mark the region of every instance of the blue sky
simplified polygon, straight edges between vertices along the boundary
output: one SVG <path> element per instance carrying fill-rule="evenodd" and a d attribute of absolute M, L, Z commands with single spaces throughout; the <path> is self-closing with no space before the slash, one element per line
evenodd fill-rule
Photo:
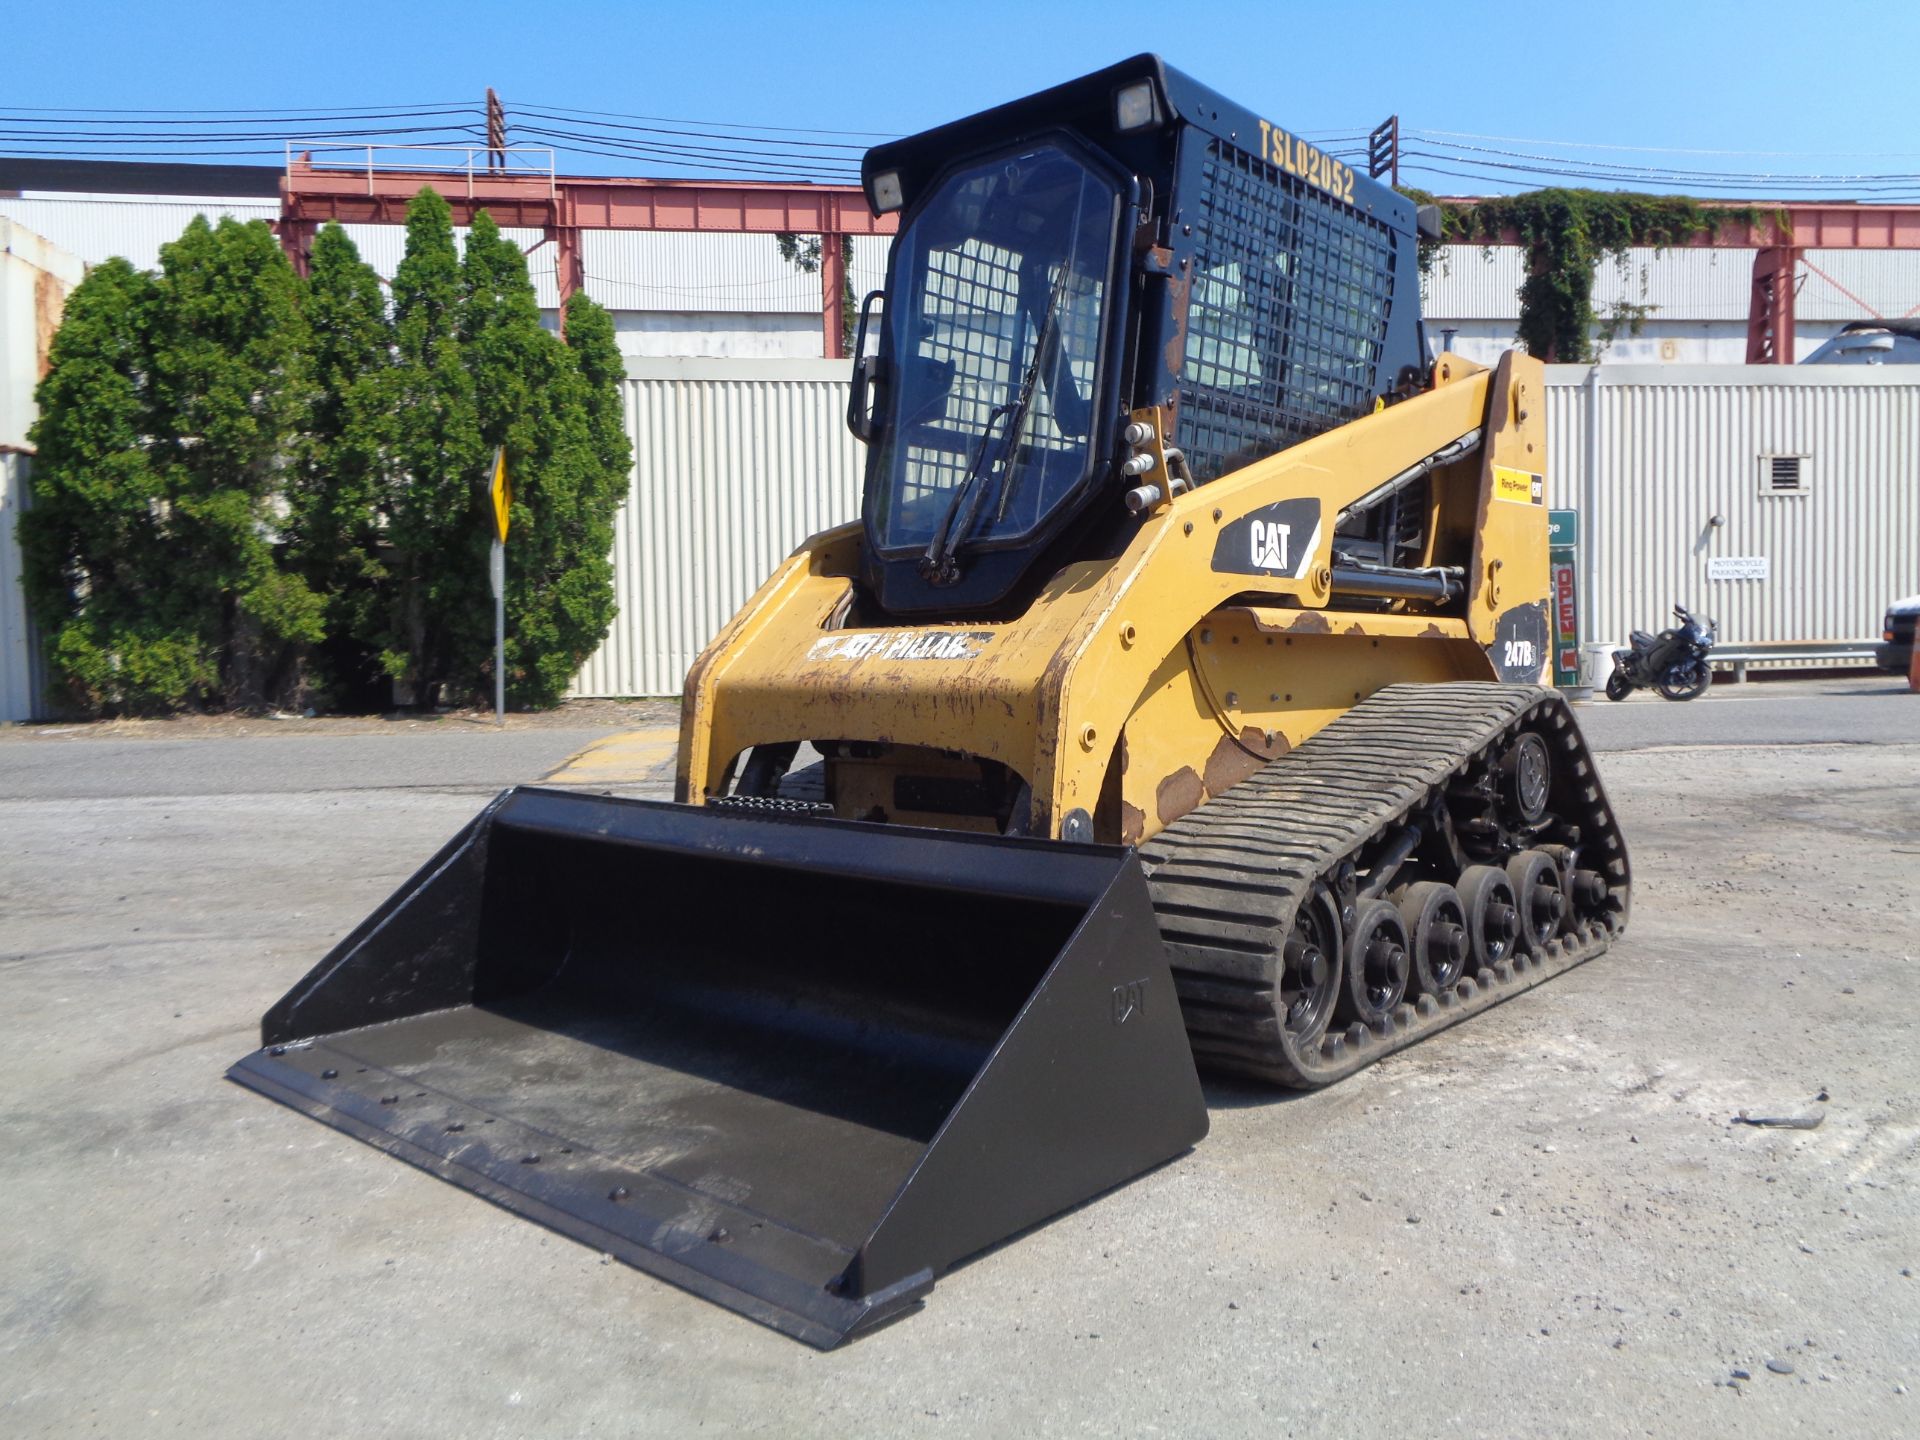
<path fill-rule="evenodd" d="M 1920 46 L 1920 3 L 1688 3 L 1430 3 L 1415 5 L 1016 3 L 814 5 L 740 0 L 717 4 L 361 3 L 292 6 L 71 2 L 12 6 L 0 28 L 7 56 L 0 114 L 16 117 L 30 107 L 291 110 L 476 99 L 490 83 L 514 107 L 534 104 L 753 127 L 900 133 L 937 123 L 1148 49 L 1301 134 L 1361 131 L 1396 109 L 1410 130 L 1453 132 L 1427 141 L 1491 161 L 1499 148 L 1586 164 L 1647 164 L 1684 170 L 1814 174 L 1920 172 L 1920 131 L 1902 75 Z M 582 155 L 561 158 L 562 169 L 664 174 L 688 168 Z M 1503 188 L 1485 179 L 1428 177 L 1429 188 L 1465 194 Z M 24 153 L 21 124 L 8 122 L 0 153 Z M 858 144 L 861 137 L 813 135 L 811 145 Z M 1553 149 L 1547 140 L 1620 149 Z"/>

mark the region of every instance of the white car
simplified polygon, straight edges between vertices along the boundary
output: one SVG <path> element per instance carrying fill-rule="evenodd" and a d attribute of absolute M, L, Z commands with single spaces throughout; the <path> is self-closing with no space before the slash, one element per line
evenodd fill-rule
<path fill-rule="evenodd" d="M 1852 322 L 1842 328 L 1841 332 L 1814 350 L 1801 364 L 1861 364 L 1872 365 L 1920 363 L 1920 322 L 1908 320 L 1873 320 Z"/>

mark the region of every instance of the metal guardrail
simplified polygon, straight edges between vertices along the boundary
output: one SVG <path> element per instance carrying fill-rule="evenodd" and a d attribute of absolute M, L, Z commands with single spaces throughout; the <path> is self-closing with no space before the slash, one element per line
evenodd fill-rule
<path fill-rule="evenodd" d="M 556 191 L 556 152 L 552 147 L 528 146 L 338 142 L 319 140 L 286 141 L 286 174 L 290 179 L 297 169 L 308 174 L 338 169 L 366 176 L 367 194 L 373 194 L 376 174 L 382 170 L 438 174 L 464 180 L 467 195 L 472 198 L 476 180 L 531 180 L 544 182 L 550 198 Z M 316 156 L 339 155 L 339 160 L 316 162 Z"/>
<path fill-rule="evenodd" d="M 1835 663 L 1851 663 L 1874 664 L 1876 641 L 1869 639 L 1831 641 L 1764 642 L 1745 644 L 1716 644 L 1710 658 L 1714 665 L 1731 667 L 1735 683 L 1744 682 L 1748 665 L 1766 662 L 1786 662 L 1806 664 Z"/>

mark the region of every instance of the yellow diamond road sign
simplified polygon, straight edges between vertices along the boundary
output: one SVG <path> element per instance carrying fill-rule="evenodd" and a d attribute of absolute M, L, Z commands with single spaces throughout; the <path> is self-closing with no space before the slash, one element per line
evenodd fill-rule
<path fill-rule="evenodd" d="M 512 490 L 504 453 L 504 446 L 496 449 L 492 472 L 490 495 L 497 539 L 503 544 L 507 538 L 512 500 Z"/>

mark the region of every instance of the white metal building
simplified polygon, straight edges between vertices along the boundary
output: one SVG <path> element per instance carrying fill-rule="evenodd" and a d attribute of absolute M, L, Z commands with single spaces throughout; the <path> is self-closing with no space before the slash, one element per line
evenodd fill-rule
<path fill-rule="evenodd" d="M 39 657 L 21 589 L 21 565 L 14 527 L 28 500 L 28 432 L 36 416 L 34 389 L 46 368 L 49 348 L 68 292 L 83 277 L 83 262 L 26 228 L 0 216 L 0 724 L 35 718 L 40 690 Z"/>
<path fill-rule="evenodd" d="M 612 312 L 623 352 L 636 357 L 817 358 L 820 354 L 819 281 L 782 260 L 772 236 L 588 231 L 583 239 L 587 292 Z M 1602 355 L 1605 363 L 1742 363 L 1754 251 L 1637 249 L 1622 266 L 1603 264 L 1596 278 L 1595 308 L 1605 315 L 1621 303 L 1648 308 L 1637 335 L 1620 334 Z M 0 197 L 0 215 L 23 224 L 91 265 L 118 254 L 145 268 L 157 265 L 160 245 L 178 236 L 195 213 L 273 221 L 277 202 L 236 198 L 75 194 L 27 191 L 16 198 Z M 1431 343 L 1487 363 L 1512 344 L 1525 261 L 1519 248 L 1445 246 L 1423 289 Z M 1797 307 L 1797 355 L 1804 356 L 1847 321 L 1920 312 L 1920 251 L 1807 251 L 1801 263 Z M 402 254 L 404 231 L 398 226 L 346 226 L 365 258 L 389 280 Z M 856 239 L 851 283 L 857 296 L 883 284 L 888 239 Z M 507 231 L 530 253 L 529 262 L 541 303 L 551 313 L 556 303 L 552 258 L 536 230 Z"/>
<path fill-rule="evenodd" d="M 1755 252 L 1747 249 L 1631 250 L 1624 264 L 1602 263 L 1595 275 L 1594 306 L 1597 314 L 1612 315 L 1621 304 L 1648 307 L 1637 335 L 1622 328 L 1601 355 L 1603 364 L 1743 364 Z M 1520 248 L 1452 245 L 1442 249 L 1425 284 L 1424 310 L 1430 343 L 1488 365 L 1513 344 L 1519 314 L 1518 291 L 1525 278 L 1526 256 Z M 1808 250 L 1799 265 L 1796 302 L 1796 360 L 1804 357 L 1848 321 L 1909 316 L 1920 311 L 1920 251 Z"/>
<path fill-rule="evenodd" d="M 587 293 L 612 312 L 619 343 L 626 355 L 773 358 L 817 358 L 821 354 L 819 277 L 802 273 L 780 256 L 774 236 L 587 231 L 582 240 Z M 17 198 L 0 197 L 0 215 L 32 229 L 91 265 L 118 254 L 141 268 L 157 267 L 161 246 L 179 236 L 195 214 L 273 221 L 280 211 L 276 201 L 211 197 L 52 194 L 27 191 Z M 404 228 L 397 226 L 345 226 L 361 255 L 390 281 L 404 252 Z M 529 252 L 529 268 L 540 304 L 553 325 L 557 303 L 552 254 L 537 230 L 508 229 L 504 232 Z M 855 239 L 851 279 L 856 296 L 881 286 L 889 241 L 862 237 Z"/>

